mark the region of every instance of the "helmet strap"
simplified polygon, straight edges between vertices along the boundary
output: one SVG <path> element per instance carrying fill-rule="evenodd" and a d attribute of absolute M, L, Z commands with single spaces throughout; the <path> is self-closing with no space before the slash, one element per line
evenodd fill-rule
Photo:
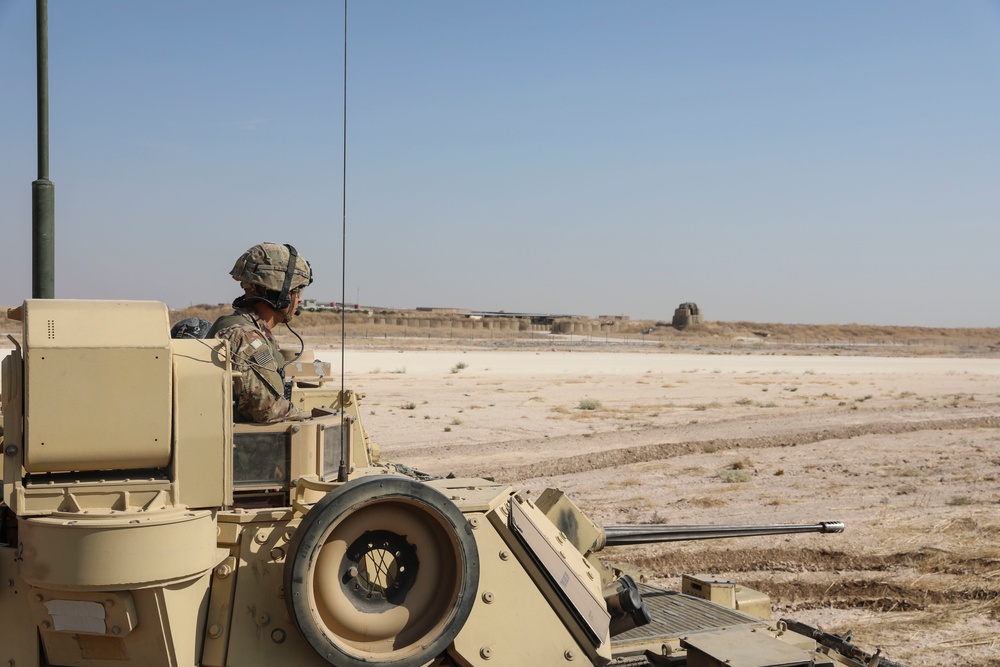
<path fill-rule="evenodd" d="M 289 292 L 297 261 L 298 254 L 295 248 L 289 244 L 284 244 L 289 252 L 289 258 L 281 291 L 276 300 L 275 306 L 278 311 L 283 311 L 291 305 L 291 300 L 289 297 Z"/>

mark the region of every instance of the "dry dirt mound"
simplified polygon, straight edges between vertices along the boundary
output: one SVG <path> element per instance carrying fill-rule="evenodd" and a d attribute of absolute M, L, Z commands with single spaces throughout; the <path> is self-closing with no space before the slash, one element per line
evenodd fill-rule
<path fill-rule="evenodd" d="M 994 415 L 953 419 L 923 420 L 915 422 L 877 422 L 781 434 L 746 437 L 722 438 L 653 444 L 598 451 L 541 462 L 515 466 L 501 466 L 490 468 L 475 464 L 457 468 L 455 472 L 461 476 L 490 476 L 499 480 L 513 481 L 541 477 L 554 477 L 665 459 L 704 451 L 708 448 L 718 451 L 780 447 L 790 447 L 827 441 L 848 439 L 864 435 L 886 435 L 933 430 L 959 429 L 975 427 L 1000 427 L 1000 418 Z"/>

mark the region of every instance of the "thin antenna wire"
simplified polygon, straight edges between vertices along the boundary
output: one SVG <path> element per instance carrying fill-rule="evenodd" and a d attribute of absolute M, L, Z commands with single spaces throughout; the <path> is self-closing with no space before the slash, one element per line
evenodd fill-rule
<path fill-rule="evenodd" d="M 346 193 L 347 171 L 347 70 L 348 0 L 344 0 L 344 40 L 343 95 L 343 158 L 342 171 L 342 280 L 341 305 L 341 381 L 340 396 L 342 413 L 346 415 L 344 402 L 345 390 L 346 304 Z M 342 425 L 340 430 L 341 438 L 340 449 L 341 455 L 340 468 L 338 472 L 338 481 L 347 482 L 347 477 L 346 428 Z"/>
<path fill-rule="evenodd" d="M 343 80 L 343 127 L 342 180 L 342 260 L 341 327 L 341 392 L 344 392 L 344 370 L 346 335 L 346 192 L 347 170 L 347 40 L 348 0 L 344 0 L 344 57 Z"/>

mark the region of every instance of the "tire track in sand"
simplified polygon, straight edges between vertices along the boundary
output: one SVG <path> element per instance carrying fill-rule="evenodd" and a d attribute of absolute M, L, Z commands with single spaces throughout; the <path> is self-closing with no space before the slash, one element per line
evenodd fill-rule
<path fill-rule="evenodd" d="M 982 416 L 903 422 L 877 422 L 862 424 L 834 426 L 782 434 L 726 438 L 713 438 L 627 447 L 598 451 L 523 464 L 484 468 L 480 463 L 458 467 L 453 471 L 460 477 L 489 477 L 500 481 L 511 482 L 535 478 L 574 474 L 659 460 L 701 452 L 709 445 L 719 450 L 785 447 L 812 444 L 823 441 L 848 439 L 865 435 L 889 435 L 931 430 L 965 429 L 985 427 L 1000 428 L 1000 416 Z"/>

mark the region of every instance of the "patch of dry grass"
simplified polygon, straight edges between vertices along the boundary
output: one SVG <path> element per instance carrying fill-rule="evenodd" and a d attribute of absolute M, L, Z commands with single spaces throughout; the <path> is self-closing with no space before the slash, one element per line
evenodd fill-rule
<path fill-rule="evenodd" d="M 694 497 L 686 500 L 686 502 L 697 507 L 706 508 L 722 507 L 728 504 L 726 501 L 716 497 L 698 496 L 700 497 Z"/>
<path fill-rule="evenodd" d="M 749 482 L 752 478 L 751 474 L 744 470 L 730 469 L 720 470 L 717 476 L 724 482 L 730 484 L 743 483 Z"/>

